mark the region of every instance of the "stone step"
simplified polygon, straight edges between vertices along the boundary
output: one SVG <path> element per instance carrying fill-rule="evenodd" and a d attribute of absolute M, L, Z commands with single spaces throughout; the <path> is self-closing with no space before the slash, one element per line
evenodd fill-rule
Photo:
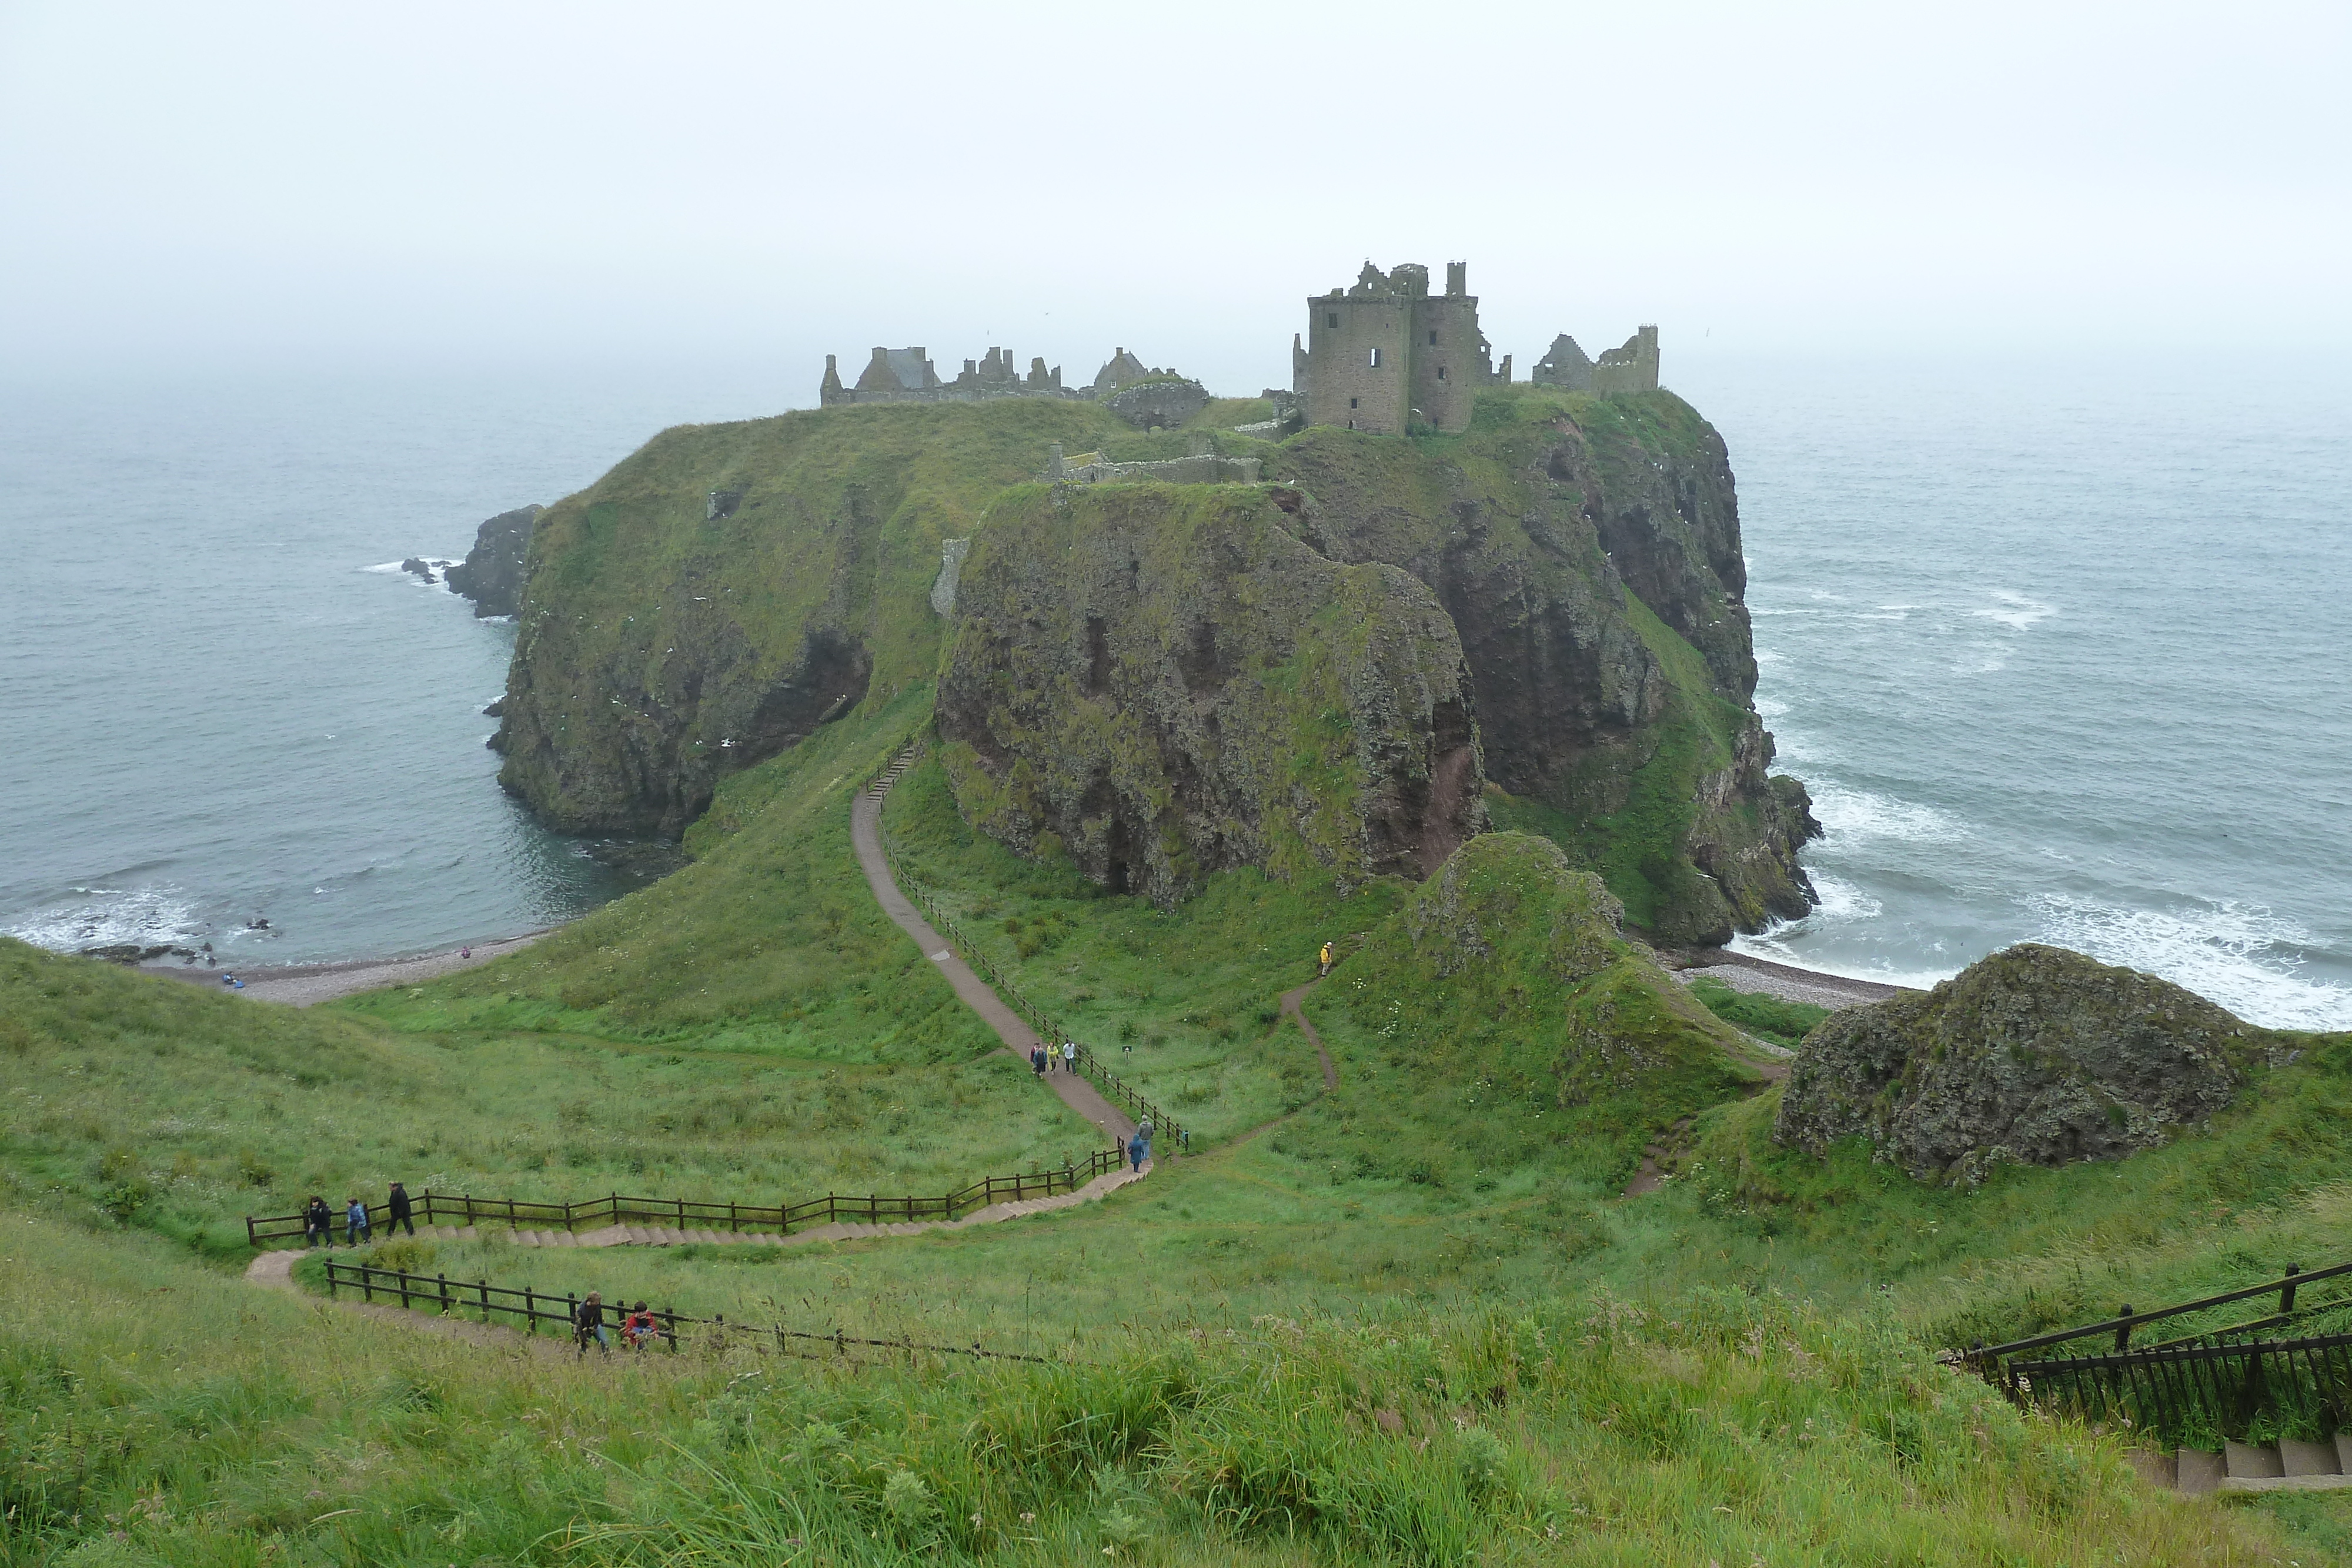
<path fill-rule="evenodd" d="M 2284 1438 L 2278 1446 L 2283 1475 L 2295 1477 L 2343 1474 L 2343 1469 L 2334 1439 L 2324 1443 Z"/>
<path fill-rule="evenodd" d="M 2184 1495 L 2200 1496 L 2213 1493 L 2228 1476 L 2224 1456 L 2220 1453 L 2184 1448 L 2176 1451 L 2176 1489 Z"/>
<path fill-rule="evenodd" d="M 2278 1448 L 2267 1446 L 2260 1447 L 2226 1440 L 2224 1453 L 2227 1478 L 2237 1479 L 2256 1479 L 2278 1478 L 2284 1473 Z"/>

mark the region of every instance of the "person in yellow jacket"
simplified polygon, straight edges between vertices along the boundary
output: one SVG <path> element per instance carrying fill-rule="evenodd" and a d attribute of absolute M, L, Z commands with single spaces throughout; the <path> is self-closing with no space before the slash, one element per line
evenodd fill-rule
<path fill-rule="evenodd" d="M 1318 977 L 1328 977 L 1333 965 L 1334 956 L 1332 944 L 1328 941 L 1320 946 Z"/>

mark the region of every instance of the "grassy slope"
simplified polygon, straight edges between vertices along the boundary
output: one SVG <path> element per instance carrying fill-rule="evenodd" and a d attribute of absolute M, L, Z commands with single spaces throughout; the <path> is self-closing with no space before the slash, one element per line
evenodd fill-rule
<path fill-rule="evenodd" d="M 929 687 L 919 685 L 871 716 L 844 719 L 761 767 L 732 778 L 686 841 L 695 863 L 499 962 L 406 991 L 380 993 L 345 1005 L 400 1029 L 467 1031 L 547 1029 L 616 1040 L 691 1042 L 698 1049 L 762 1051 L 848 1062 L 970 1061 L 998 1044 L 874 901 L 849 842 L 850 798 L 929 717 Z"/>
<path fill-rule="evenodd" d="M 0 1215 L 0 1430 L 9 1561 L 206 1567 L 270 1561 L 365 1563 L 986 1561 L 1238 1564 L 1329 1562 L 1619 1563 L 2205 1563 L 2270 1556 L 2285 1547 L 2261 1518 L 2162 1499 L 2126 1480 L 2114 1449 L 2063 1428 L 2023 1422 L 1986 1391 L 1933 1369 L 1881 1322 L 1839 1322 L 1786 1302 L 1724 1293 L 1690 1299 L 1669 1316 L 1598 1299 L 1563 1300 L 1508 1314 L 1403 1314 L 1360 1327 L 1277 1320 L 1242 1334 L 1099 1336 L 1083 1362 L 1048 1370 L 962 1363 L 901 1369 L 655 1358 L 643 1364 L 502 1355 L 225 1281 L 137 1241 L 101 1245 L 24 1216 Z"/>
<path fill-rule="evenodd" d="M 0 1099 L 0 1182 L 12 1200 L 96 1224 L 127 1222 L 241 1262 L 247 1252 L 242 1216 L 293 1213 L 314 1192 L 337 1208 L 354 1193 L 379 1203 L 394 1178 L 423 1191 L 580 1199 L 612 1192 L 770 1203 L 827 1192 L 932 1193 L 1084 1152 L 1097 1140 L 1004 1057 L 940 1066 L 847 1065 L 743 1051 L 631 1050 L 560 1033 L 400 1033 L 327 1009 L 294 1010 L 0 941 L 0 1040 L 10 1092 Z"/>

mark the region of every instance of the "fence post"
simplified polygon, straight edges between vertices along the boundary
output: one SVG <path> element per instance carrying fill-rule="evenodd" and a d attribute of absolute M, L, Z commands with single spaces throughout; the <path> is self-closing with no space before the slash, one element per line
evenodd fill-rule
<path fill-rule="evenodd" d="M 576 1298 L 573 1293 L 567 1292 L 565 1297 L 566 1304 L 566 1321 L 576 1339 L 577 1333 L 578 1313 Z"/>
<path fill-rule="evenodd" d="M 479 1301 L 482 1316 L 481 1321 L 486 1324 L 490 1322 L 490 1308 L 488 1301 L 487 1280 L 483 1279 L 478 1281 L 479 1292 Z"/>
<path fill-rule="evenodd" d="M 2119 1325 L 2116 1332 L 2114 1343 L 2116 1353 L 2126 1351 L 2128 1339 L 2133 1326 L 2130 1322 L 2126 1321 Z M 2118 1317 L 2129 1321 L 2133 1314 L 2133 1307 L 2128 1303 L 2123 1303 L 2119 1309 Z"/>
<path fill-rule="evenodd" d="M 538 1313 L 535 1302 L 535 1294 L 532 1288 L 528 1283 L 524 1289 L 527 1332 L 535 1335 L 538 1319 Z"/>
<path fill-rule="evenodd" d="M 247 1216 L 245 1221 L 247 1230 L 249 1246 L 257 1246 L 257 1238 L 256 1232 L 255 1221 L 252 1217 Z"/>
<path fill-rule="evenodd" d="M 736 1233 L 739 1228 L 737 1214 L 739 1206 L 732 1200 L 729 1201 L 729 1215 L 730 1234 Z"/>
<path fill-rule="evenodd" d="M 2285 1269 L 2284 1272 L 2289 1281 L 2282 1289 L 2279 1312 L 2283 1315 L 2293 1312 L 2297 1286 L 2293 1281 L 2293 1278 L 2301 1272 L 2299 1265 L 2291 1262 Z"/>
<path fill-rule="evenodd" d="M 439 1297 L 443 1316 L 448 1315 L 451 1308 L 451 1299 L 449 1293 L 448 1283 L 446 1274 L 437 1276 L 439 1291 Z"/>
<path fill-rule="evenodd" d="M 330 1259 L 326 1265 L 327 1281 L 329 1285 L 331 1300 L 336 1299 L 337 1291 L 337 1271 L 335 1263 Z"/>
<path fill-rule="evenodd" d="M 665 1327 L 665 1337 L 672 1353 L 676 1354 L 679 1348 L 676 1327 L 677 1318 L 673 1308 L 666 1307 L 660 1311 Z"/>
<path fill-rule="evenodd" d="M 474 1207 L 470 1194 L 462 1196 L 464 1222 L 470 1227 L 475 1221 Z"/>
<path fill-rule="evenodd" d="M 675 1200 L 677 1210 L 677 1223 L 676 1228 L 682 1233 L 685 1228 L 684 1199 L 681 1197 Z"/>
<path fill-rule="evenodd" d="M 410 1276 L 405 1270 L 395 1271 L 394 1277 L 397 1281 L 401 1304 L 404 1311 L 411 1306 L 411 1292 L 409 1287 Z"/>
<path fill-rule="evenodd" d="M 363 1294 L 363 1301 L 372 1304 L 373 1301 L 372 1268 L 363 1262 L 360 1267 L 361 1280 Z"/>

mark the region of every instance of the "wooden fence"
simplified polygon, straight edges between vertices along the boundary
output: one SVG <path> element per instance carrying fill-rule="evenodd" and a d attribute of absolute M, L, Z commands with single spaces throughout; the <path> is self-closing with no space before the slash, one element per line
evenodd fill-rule
<path fill-rule="evenodd" d="M 520 1319 L 522 1332 L 536 1334 L 543 1322 L 566 1334 L 574 1333 L 582 1293 L 540 1293 L 528 1285 L 520 1288 L 410 1273 L 328 1259 L 323 1261 L 329 1296 L 340 1300 L 342 1290 L 357 1291 L 364 1302 L 396 1302 L 404 1309 L 437 1311 L 441 1315 L 474 1319 L 484 1323 Z M 748 1345 L 791 1353 L 796 1344 L 830 1346 L 838 1355 L 856 1347 L 1042 1363 L 1050 1358 L 970 1347 L 846 1335 L 841 1329 L 827 1333 L 727 1322 L 723 1316 L 703 1319 L 683 1316 L 667 1308 L 648 1313 L 655 1321 L 654 1337 L 676 1354 L 683 1338 L 713 1345 Z M 627 1309 L 610 1300 L 603 1303 L 606 1325 L 617 1341 Z"/>
<path fill-rule="evenodd" d="M 876 1224 L 954 1219 L 994 1204 L 1077 1191 L 1097 1175 L 1125 1167 L 1125 1150 L 1113 1147 L 1065 1164 L 1063 1167 L 1008 1176 L 990 1177 L 939 1197 L 827 1196 L 793 1204 L 762 1205 L 614 1195 L 577 1202 L 422 1193 L 412 1197 L 412 1217 L 417 1224 L 504 1224 L 510 1228 L 574 1229 L 583 1224 L 646 1223 L 685 1228 L 772 1231 L 785 1235 L 825 1224 L 847 1222 Z M 303 1215 L 246 1218 L 250 1246 L 278 1241 L 299 1242 L 307 1236 Z M 367 1205 L 372 1231 L 391 1222 L 388 1204 Z M 331 1209 L 330 1237 L 345 1228 L 342 1211 Z"/>

